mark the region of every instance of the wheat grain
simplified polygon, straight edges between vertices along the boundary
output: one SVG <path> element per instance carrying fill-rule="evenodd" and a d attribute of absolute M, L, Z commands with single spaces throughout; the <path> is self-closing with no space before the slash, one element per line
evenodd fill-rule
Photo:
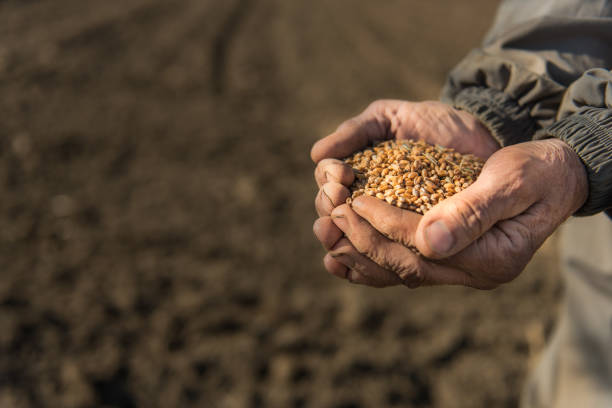
<path fill-rule="evenodd" d="M 400 143 L 393 141 L 384 141 L 372 147 L 356 153 L 344 161 L 354 169 L 356 181 L 350 186 L 351 196 L 346 200 L 350 204 L 354 198 L 363 195 L 373 196 L 395 206 L 423 214 L 430 210 L 436 204 L 468 187 L 476 180 L 484 164 L 483 160 L 473 155 L 462 155 L 453 149 L 418 141 L 407 140 Z"/>

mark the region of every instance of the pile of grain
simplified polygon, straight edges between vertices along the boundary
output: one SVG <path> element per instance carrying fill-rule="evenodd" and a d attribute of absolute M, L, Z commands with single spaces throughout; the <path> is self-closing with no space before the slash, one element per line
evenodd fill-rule
<path fill-rule="evenodd" d="M 346 200 L 350 204 L 355 197 L 364 194 L 376 197 L 398 207 L 424 214 L 436 204 L 466 188 L 475 181 L 483 166 L 484 161 L 472 155 L 463 155 L 452 149 L 430 144 L 420 141 L 406 140 L 402 141 L 385 141 L 363 151 L 358 152 L 344 161 L 355 170 L 355 180 L 351 187 L 352 196 Z"/>

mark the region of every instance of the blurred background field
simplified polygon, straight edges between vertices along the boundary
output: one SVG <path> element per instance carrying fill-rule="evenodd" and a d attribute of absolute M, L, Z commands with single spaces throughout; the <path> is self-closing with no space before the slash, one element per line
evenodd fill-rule
<path fill-rule="evenodd" d="M 551 328 L 560 291 L 556 270 L 554 238 L 548 241 L 519 280 L 489 293 L 462 288 L 374 289 L 355 286 L 326 275 L 321 263 L 323 252 L 311 233 L 316 189 L 308 153 L 312 143 L 377 98 L 436 99 L 447 71 L 481 40 L 492 19 L 497 1 L 417 1 L 153 0 L 0 0 L 0 407 L 282 407 L 307 408 L 424 407 L 515 407 L 525 373 Z"/>

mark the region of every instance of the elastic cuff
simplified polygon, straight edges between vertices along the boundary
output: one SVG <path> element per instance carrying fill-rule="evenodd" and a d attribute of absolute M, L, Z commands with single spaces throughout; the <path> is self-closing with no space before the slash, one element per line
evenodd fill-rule
<path fill-rule="evenodd" d="M 469 112 L 478 118 L 488 129 L 499 144 L 503 147 L 531 140 L 533 134 L 536 128 L 536 123 L 529 115 L 529 111 L 528 107 L 521 106 L 507 95 L 502 92 L 490 88 L 478 87 L 470 87 L 462 90 L 456 95 L 452 102 L 456 108 Z"/>
<path fill-rule="evenodd" d="M 583 216 L 592 215 L 612 207 L 612 110 L 599 108 L 583 108 L 576 113 L 557 122 L 546 129 L 546 134 L 560 139 L 566 142 L 578 155 L 586 168 L 589 186 L 589 193 L 586 203 L 574 215 Z"/>

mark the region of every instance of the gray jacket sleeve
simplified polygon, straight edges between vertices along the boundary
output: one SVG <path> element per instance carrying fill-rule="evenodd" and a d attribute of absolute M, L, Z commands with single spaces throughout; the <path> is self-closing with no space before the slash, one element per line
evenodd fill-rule
<path fill-rule="evenodd" d="M 612 0 L 542 0 L 537 2 L 524 0 L 505 0 L 500 7 L 496 20 L 482 47 L 474 50 L 450 72 L 441 99 L 478 117 L 502 146 L 550 136 L 562 138 L 577 152 L 585 165 L 589 178 L 590 190 L 589 197 L 578 215 L 589 215 L 612 207 L 612 136 L 610 68 L 612 68 Z"/>
<path fill-rule="evenodd" d="M 442 100 L 477 116 L 489 129 L 500 145 L 504 146 L 533 139 L 535 133 L 553 123 L 566 89 L 588 69 L 600 67 L 612 68 L 612 2 L 604 0 L 539 0 L 506 0 L 501 4 L 495 23 L 486 38 L 482 47 L 474 50 L 452 70 L 443 89 Z"/>
<path fill-rule="evenodd" d="M 589 182 L 589 195 L 586 202 L 576 215 L 590 215 L 612 208 L 612 72 L 604 69 L 594 69 L 588 71 L 570 86 L 566 92 L 557 115 L 557 121 L 539 133 L 538 138 L 553 136 L 562 139 L 576 151 L 586 168 Z"/>

